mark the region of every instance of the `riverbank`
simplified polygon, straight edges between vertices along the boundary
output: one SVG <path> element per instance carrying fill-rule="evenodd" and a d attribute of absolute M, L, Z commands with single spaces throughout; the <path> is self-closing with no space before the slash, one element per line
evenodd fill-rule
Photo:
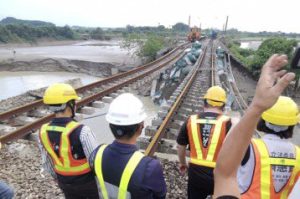
<path fill-rule="evenodd" d="M 30 47 L 47 46 L 57 46 L 70 45 L 86 41 L 84 40 L 63 40 L 45 39 L 41 39 L 34 43 L 26 43 L 28 42 L 20 43 L 0 43 L 0 48 L 8 48 L 10 49 L 24 47 Z"/>
<path fill-rule="evenodd" d="M 96 62 L 107 62 L 115 65 L 124 66 L 136 66 L 141 65 L 141 61 L 132 51 L 130 52 L 121 48 L 120 46 L 123 40 L 119 40 L 99 41 L 92 40 L 86 41 L 72 41 L 50 42 L 42 43 L 37 46 L 22 46 L 17 47 L 9 45 L 0 47 L 0 61 L 32 61 L 38 59 L 44 59 L 48 58 L 55 59 L 61 59 L 78 60 Z"/>

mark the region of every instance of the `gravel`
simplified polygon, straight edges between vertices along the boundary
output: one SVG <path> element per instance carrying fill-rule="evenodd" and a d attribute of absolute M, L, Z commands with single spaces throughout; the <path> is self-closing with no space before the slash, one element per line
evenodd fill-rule
<path fill-rule="evenodd" d="M 63 195 L 61 191 L 53 180 L 53 178 L 42 169 L 41 160 L 41 156 L 40 152 L 36 143 L 29 141 L 19 140 L 9 145 L 7 144 L 2 147 L 0 154 L 0 160 L 1 158 L 0 167 L 0 179 L 14 188 L 14 198 L 19 199 L 64 199 Z"/>
<path fill-rule="evenodd" d="M 41 155 L 37 143 L 31 141 L 19 140 L 16 142 L 4 145 L 0 154 L 0 179 L 14 188 L 15 192 L 15 199 L 63 199 L 64 197 L 57 184 L 54 182 L 52 177 L 42 168 L 41 159 Z M 187 198 L 187 174 L 181 175 L 177 167 L 179 163 L 166 160 L 161 160 L 161 163 L 164 170 L 164 175 L 167 187 L 167 199 L 183 199 Z"/>
<path fill-rule="evenodd" d="M 167 195 L 166 198 L 169 199 L 186 199 L 187 197 L 187 181 L 188 177 L 187 174 L 183 175 L 179 172 L 178 167 L 178 162 L 175 162 L 166 160 L 162 160 L 161 163 L 164 171 L 164 175 L 166 182 L 167 191 Z"/>

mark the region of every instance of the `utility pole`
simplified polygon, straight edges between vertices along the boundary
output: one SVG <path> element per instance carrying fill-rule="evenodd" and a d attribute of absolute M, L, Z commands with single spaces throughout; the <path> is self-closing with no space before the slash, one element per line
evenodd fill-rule
<path fill-rule="evenodd" d="M 190 29 L 191 16 L 189 16 L 188 25 Z"/>
<path fill-rule="evenodd" d="M 226 34 L 228 22 L 228 16 L 227 16 L 225 28 L 225 33 L 223 34 Z"/>

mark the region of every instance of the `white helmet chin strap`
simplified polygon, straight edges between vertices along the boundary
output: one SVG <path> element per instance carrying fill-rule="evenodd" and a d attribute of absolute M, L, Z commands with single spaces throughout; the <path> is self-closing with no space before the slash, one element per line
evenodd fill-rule
<path fill-rule="evenodd" d="M 278 133 L 279 132 L 280 132 L 284 131 L 288 129 L 288 126 L 280 126 L 276 125 L 266 122 L 266 126 L 270 129 Z"/>

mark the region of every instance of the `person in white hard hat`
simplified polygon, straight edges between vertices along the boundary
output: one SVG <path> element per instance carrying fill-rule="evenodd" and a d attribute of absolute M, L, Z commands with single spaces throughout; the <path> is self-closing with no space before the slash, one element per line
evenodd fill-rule
<path fill-rule="evenodd" d="M 94 171 L 97 179 L 101 198 L 107 199 L 110 198 L 130 198 L 134 199 L 149 198 L 165 198 L 166 194 L 166 186 L 161 165 L 158 161 L 152 158 L 144 156 L 138 149 L 136 145 L 136 140 L 141 134 L 146 116 L 144 107 L 141 101 L 131 93 L 125 93 L 116 98 L 110 105 L 106 118 L 109 123 L 110 128 L 115 138 L 112 144 L 106 145 L 100 145 L 92 154 L 90 158 L 90 165 Z"/>

